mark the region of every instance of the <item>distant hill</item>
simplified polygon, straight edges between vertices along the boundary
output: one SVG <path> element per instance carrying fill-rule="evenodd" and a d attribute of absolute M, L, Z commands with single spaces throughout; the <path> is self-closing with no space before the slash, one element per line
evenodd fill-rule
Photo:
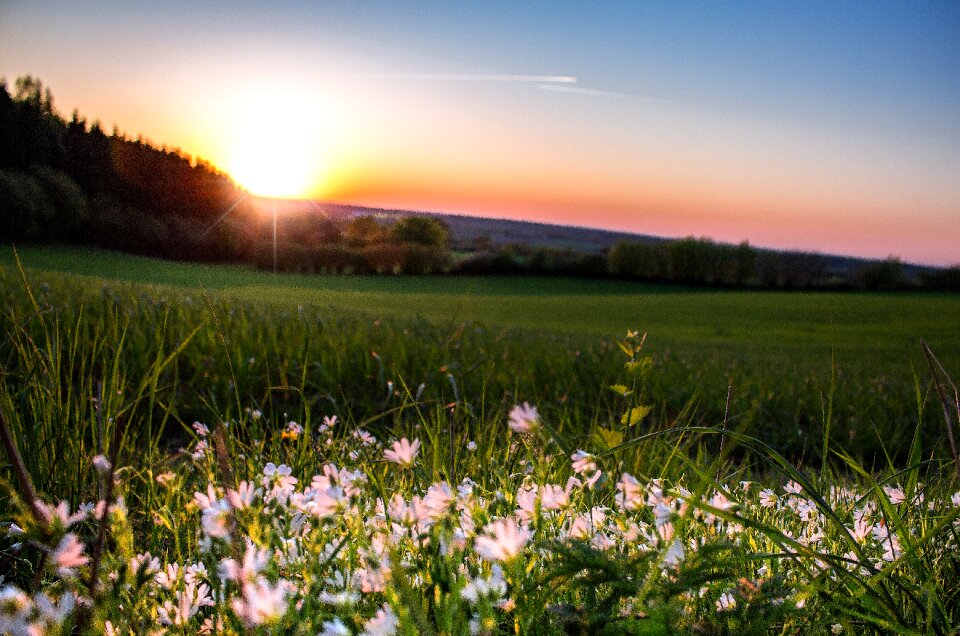
<path fill-rule="evenodd" d="M 600 254 L 621 242 L 631 242 L 652 244 L 673 240 L 674 237 L 663 237 L 646 234 L 499 218 L 489 218 L 439 212 L 429 212 L 369 207 L 325 202 L 311 202 L 307 204 L 333 218 L 349 219 L 361 216 L 372 216 L 391 222 L 406 216 L 426 216 L 443 220 L 450 228 L 452 241 L 455 248 L 470 249 L 486 236 L 493 247 L 500 247 L 511 244 L 521 244 L 533 248 L 569 249 L 578 252 L 590 254 Z M 841 277 L 846 276 L 866 266 L 878 263 L 882 260 L 840 255 L 818 253 L 826 262 L 829 273 Z M 935 272 L 942 268 L 915 264 L 903 263 L 903 275 L 909 279 L 914 279 L 922 273 Z M 781 250 L 753 247 L 761 252 L 778 252 Z"/>

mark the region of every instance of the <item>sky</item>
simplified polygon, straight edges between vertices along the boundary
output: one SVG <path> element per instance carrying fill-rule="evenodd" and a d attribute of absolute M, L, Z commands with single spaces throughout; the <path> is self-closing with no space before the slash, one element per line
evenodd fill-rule
<path fill-rule="evenodd" d="M 898 256 L 910 262 L 944 265 L 960 263 L 960 2 L 821 2 L 816 0 L 765 2 L 460 2 L 180 1 L 155 2 L 0 0 L 0 76 L 36 75 L 53 90 L 56 107 L 67 116 L 75 109 L 90 119 L 210 161 L 259 194 L 580 225 L 673 237 L 704 236 L 721 241 L 872 257 Z"/>

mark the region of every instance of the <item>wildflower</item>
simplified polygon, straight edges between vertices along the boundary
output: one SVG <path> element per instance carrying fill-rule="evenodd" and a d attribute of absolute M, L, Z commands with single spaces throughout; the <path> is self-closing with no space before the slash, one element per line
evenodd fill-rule
<path fill-rule="evenodd" d="M 195 431 L 198 437 L 204 438 L 208 436 L 210 432 L 208 426 L 196 420 L 192 425 L 192 427 Z"/>
<path fill-rule="evenodd" d="M 784 487 L 785 493 L 797 495 L 802 492 L 802 486 L 797 482 L 791 479 Z"/>
<path fill-rule="evenodd" d="M 84 553 L 84 547 L 75 534 L 71 532 L 63 536 L 57 548 L 53 552 L 51 557 L 56 569 L 58 575 L 62 578 L 72 578 L 75 574 L 75 568 L 84 566 L 89 562 L 89 558 Z"/>
<path fill-rule="evenodd" d="M 163 473 L 159 474 L 155 477 L 155 481 L 161 486 L 166 487 L 174 479 L 175 475 L 173 472 L 168 471 Z"/>
<path fill-rule="evenodd" d="M 906 501 L 906 496 L 901 486 L 894 487 L 883 485 L 883 491 L 894 505 L 898 505 Z"/>
<path fill-rule="evenodd" d="M 485 535 L 477 537 L 475 545 L 477 553 L 483 558 L 490 561 L 507 561 L 517 556 L 532 537 L 531 531 L 518 523 L 516 519 L 509 517 L 491 523 L 484 528 Z"/>
<path fill-rule="evenodd" d="M 778 498 L 775 492 L 770 489 L 762 489 L 759 494 L 759 501 L 761 506 L 765 508 L 771 508 L 776 506 L 778 502 Z"/>
<path fill-rule="evenodd" d="M 242 510 L 248 508 L 256 498 L 262 495 L 262 489 L 256 488 L 250 483 L 246 481 L 241 481 L 236 490 L 228 489 L 225 495 L 226 499 L 234 510 Z"/>
<path fill-rule="evenodd" d="M 160 570 L 160 563 L 158 558 L 152 556 L 148 551 L 137 555 L 131 558 L 129 564 L 129 570 L 137 575 L 147 577 L 151 576 Z"/>
<path fill-rule="evenodd" d="M 171 563 L 155 575 L 155 582 L 161 587 L 168 590 L 172 590 L 179 577 L 180 569 L 178 563 Z"/>
<path fill-rule="evenodd" d="M 288 597 L 290 593 L 290 585 L 282 579 L 275 586 L 262 577 L 253 582 L 244 583 L 242 590 L 242 597 L 233 599 L 232 604 L 233 610 L 250 628 L 272 622 L 285 614 L 288 608 Z"/>
<path fill-rule="evenodd" d="M 366 623 L 363 631 L 359 636 L 393 636 L 396 632 L 399 622 L 397 615 L 392 610 L 388 605 L 384 604 L 377 612 L 375 616 Z"/>
<path fill-rule="evenodd" d="M 467 446 L 467 450 L 471 452 L 476 451 L 478 447 L 477 443 L 472 440 L 468 442 Z"/>
<path fill-rule="evenodd" d="M 157 608 L 158 618 L 161 624 L 172 626 L 185 626 L 202 606 L 213 606 L 214 602 L 210 594 L 210 588 L 205 584 L 198 585 L 191 583 L 175 595 L 176 603 L 167 600 Z"/>
<path fill-rule="evenodd" d="M 682 562 L 685 554 L 682 542 L 678 538 L 670 546 L 666 552 L 663 559 L 663 564 L 668 567 L 675 568 Z"/>
<path fill-rule="evenodd" d="M 346 626 L 339 618 L 335 617 L 332 621 L 325 621 L 322 625 L 323 630 L 318 636 L 350 636 L 350 631 Z"/>
<path fill-rule="evenodd" d="M 566 491 L 558 485 L 552 484 L 547 484 L 540 488 L 541 507 L 545 510 L 554 510 L 566 507 L 570 502 Z"/>
<path fill-rule="evenodd" d="M 384 450 L 384 457 L 388 460 L 403 466 L 412 466 L 419 452 L 420 446 L 420 442 L 417 437 L 412 443 L 403 437 L 400 441 L 394 442 L 392 449 Z"/>
<path fill-rule="evenodd" d="M 262 416 L 262 411 L 259 409 L 253 409 L 251 412 L 251 418 L 255 420 L 259 420 Z"/>
<path fill-rule="evenodd" d="M 722 612 L 731 611 L 736 608 L 737 603 L 735 597 L 727 591 L 716 601 L 716 607 L 718 612 Z"/>
<path fill-rule="evenodd" d="M 594 460 L 594 456 L 591 454 L 579 449 L 571 455 L 572 469 L 576 474 L 584 474 L 589 472 L 591 473 L 597 470 L 597 466 Z"/>
<path fill-rule="evenodd" d="M 461 591 L 461 597 L 471 603 L 476 603 L 480 598 L 491 597 L 495 599 L 499 599 L 506 594 L 507 588 L 501 568 L 495 565 L 492 570 L 492 576 L 488 579 L 478 577 L 468 582 Z"/>
<path fill-rule="evenodd" d="M 98 454 L 93 458 L 92 462 L 96 470 L 101 476 L 105 477 L 109 475 L 112 467 L 110 462 L 103 454 Z"/>
<path fill-rule="evenodd" d="M 625 510 L 634 510 L 642 508 L 644 504 L 643 492 L 638 480 L 628 473 L 624 473 L 617 485 L 618 493 L 616 499 L 618 504 Z"/>
<path fill-rule="evenodd" d="M 203 510 L 201 521 L 203 529 L 207 536 L 213 538 L 223 538 L 228 536 L 233 526 L 232 521 L 230 504 L 225 500 L 219 500 L 211 506 Z"/>
<path fill-rule="evenodd" d="M 55 507 L 49 505 L 39 499 L 34 502 L 36 508 L 47 523 L 51 523 L 58 521 L 64 528 L 68 528 L 78 522 L 83 520 L 88 514 L 82 510 L 71 514 L 69 505 L 66 501 L 62 501 Z"/>
<path fill-rule="evenodd" d="M 295 440 L 301 435 L 303 431 L 303 427 L 295 421 L 289 421 L 285 430 L 281 434 L 281 439 L 288 439 Z"/>
<path fill-rule="evenodd" d="M 539 418 L 536 407 L 525 402 L 521 405 L 515 405 L 511 410 L 509 414 L 509 429 L 517 433 L 525 434 L 535 430 L 539 422 Z"/>

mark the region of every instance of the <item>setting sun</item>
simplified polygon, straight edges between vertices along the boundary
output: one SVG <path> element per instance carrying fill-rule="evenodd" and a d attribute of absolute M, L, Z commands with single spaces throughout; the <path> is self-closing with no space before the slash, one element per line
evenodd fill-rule
<path fill-rule="evenodd" d="M 332 141 L 328 133 L 330 113 L 298 95 L 271 93 L 238 101 L 227 132 L 229 138 L 225 144 L 225 157 L 222 167 L 235 181 L 255 195 L 274 198 L 304 198 L 318 195 L 325 191 L 329 177 L 329 159 L 327 155 Z"/>

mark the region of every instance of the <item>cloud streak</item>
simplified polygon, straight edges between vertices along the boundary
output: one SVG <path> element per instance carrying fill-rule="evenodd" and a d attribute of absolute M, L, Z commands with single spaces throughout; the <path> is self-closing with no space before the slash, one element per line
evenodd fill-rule
<path fill-rule="evenodd" d="M 516 74 L 462 74 L 440 73 L 392 73 L 390 74 L 364 75 L 365 78 L 374 79 L 406 81 L 474 82 L 509 83 L 526 83 L 549 86 L 576 84 L 577 77 L 565 75 L 538 75 Z"/>

